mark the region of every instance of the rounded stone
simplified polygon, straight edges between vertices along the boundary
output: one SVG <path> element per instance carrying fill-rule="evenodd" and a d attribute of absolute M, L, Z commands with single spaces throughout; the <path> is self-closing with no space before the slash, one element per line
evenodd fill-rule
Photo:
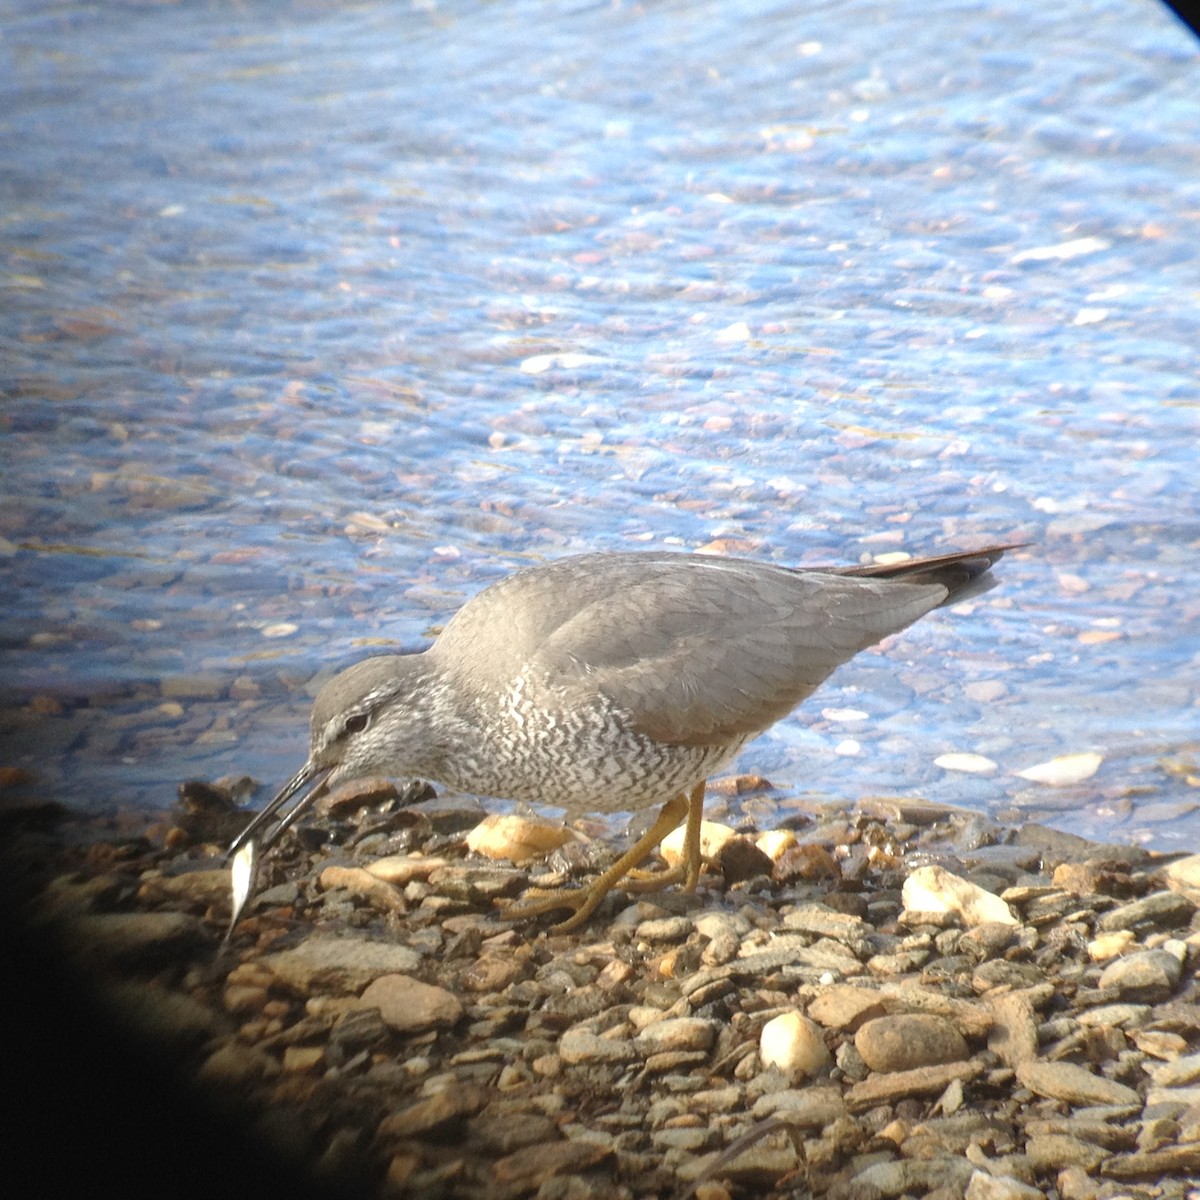
<path fill-rule="evenodd" d="M 946 1018 L 933 1014 L 902 1014 L 881 1017 L 868 1021 L 859 1028 L 854 1039 L 855 1047 L 866 1065 L 873 1071 L 890 1072 L 961 1061 L 968 1057 L 969 1050 L 960 1032 Z"/>
<path fill-rule="evenodd" d="M 819 1026 L 797 1011 L 790 1011 L 782 1014 L 767 1022 L 760 1035 L 760 1056 L 764 1067 L 774 1066 L 784 1071 L 802 1074 L 811 1074 L 829 1065 L 832 1059 Z"/>

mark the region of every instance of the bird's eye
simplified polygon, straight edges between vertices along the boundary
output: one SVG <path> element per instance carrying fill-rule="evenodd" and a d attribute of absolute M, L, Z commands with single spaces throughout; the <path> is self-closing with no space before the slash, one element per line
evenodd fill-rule
<path fill-rule="evenodd" d="M 360 733 L 365 730 L 369 723 L 369 718 L 367 714 L 356 714 L 346 719 L 342 728 L 342 736 L 348 736 Z"/>

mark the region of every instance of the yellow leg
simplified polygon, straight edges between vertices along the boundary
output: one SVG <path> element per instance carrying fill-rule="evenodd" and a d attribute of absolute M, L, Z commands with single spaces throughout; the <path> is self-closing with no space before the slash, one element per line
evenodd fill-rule
<path fill-rule="evenodd" d="M 613 887 L 626 876 L 670 833 L 687 817 L 684 862 L 673 869 L 642 874 L 640 878 L 626 880 L 622 886 L 633 892 L 656 890 L 676 882 L 683 882 L 686 890 L 694 891 L 700 872 L 700 826 L 705 785 L 702 780 L 687 798 L 682 793 L 664 805 L 653 825 L 632 848 L 590 885 L 576 890 L 561 891 L 523 903 L 509 906 L 504 913 L 505 919 L 517 920 L 539 915 L 561 908 L 574 909 L 573 916 L 553 927 L 555 932 L 569 932 L 583 924 Z"/>

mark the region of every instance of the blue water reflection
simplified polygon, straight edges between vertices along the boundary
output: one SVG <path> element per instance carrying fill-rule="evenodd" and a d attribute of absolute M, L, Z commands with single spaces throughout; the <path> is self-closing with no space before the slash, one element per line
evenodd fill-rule
<path fill-rule="evenodd" d="M 1189 34 L 1151 2 L 1031 6 L 698 3 L 481 5 L 454 4 L 83 6 L 8 5 L 0 38 L 3 389 L 4 743 L 0 765 L 32 769 L 46 788 L 76 804 L 168 803 L 179 778 L 239 771 L 277 782 L 303 754 L 308 680 L 378 644 L 415 646 L 482 582 L 519 563 L 583 548 L 674 545 L 813 562 L 1017 536 L 1037 542 L 969 616 L 941 615 L 850 667 L 801 714 L 753 746 L 741 761 L 790 791 L 831 797 L 902 791 L 1169 846 L 1196 843 L 1200 734 L 1200 489 L 1196 483 L 1200 66 Z M 1083 749 L 1106 755 L 1096 778 L 1075 789 L 1034 788 L 1013 771 Z M 948 751 L 986 754 L 998 767 L 984 778 L 943 771 L 933 760 Z"/>

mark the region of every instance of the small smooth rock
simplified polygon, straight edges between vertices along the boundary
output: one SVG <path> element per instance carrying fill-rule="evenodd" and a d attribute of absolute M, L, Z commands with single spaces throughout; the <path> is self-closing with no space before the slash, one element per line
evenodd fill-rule
<path fill-rule="evenodd" d="M 1024 1183 L 1010 1176 L 997 1176 L 976 1170 L 969 1180 L 965 1194 L 965 1200 L 1044 1200 L 1045 1194 L 1042 1190 Z"/>
<path fill-rule="evenodd" d="M 886 1011 L 877 990 L 843 984 L 826 987 L 808 1005 L 807 1015 L 826 1028 L 854 1032 L 865 1022 L 885 1015 Z"/>
<path fill-rule="evenodd" d="M 451 1088 L 445 1088 L 426 1098 L 417 1101 L 384 1117 L 377 1128 L 377 1137 L 384 1139 L 404 1139 L 421 1136 L 478 1113 L 486 1106 L 489 1096 L 484 1089 L 468 1085 L 458 1085 Z"/>
<path fill-rule="evenodd" d="M 411 971 L 420 964 L 420 955 L 411 948 L 360 937 L 317 934 L 308 938 L 294 947 L 264 956 L 260 962 L 279 982 L 301 995 L 308 995 L 316 991 L 358 992 L 374 979 L 384 974 Z"/>
<path fill-rule="evenodd" d="M 662 1019 L 649 1024 L 635 1036 L 634 1043 L 643 1054 L 647 1055 L 667 1052 L 710 1050 L 716 1038 L 717 1027 L 715 1022 L 701 1018 L 690 1017 Z"/>
<path fill-rule="evenodd" d="M 945 770 L 975 774 L 987 774 L 993 772 L 997 769 L 997 763 L 991 759 L 979 754 L 959 752 L 943 754 L 934 760 L 935 765 Z"/>
<path fill-rule="evenodd" d="M 1159 1087 L 1175 1087 L 1200 1082 L 1200 1053 L 1192 1053 L 1155 1067 L 1151 1072 L 1152 1081 Z"/>
<path fill-rule="evenodd" d="M 1105 932 L 1135 928 L 1145 922 L 1159 928 L 1168 928 L 1188 924 L 1196 910 L 1196 906 L 1187 896 L 1179 892 L 1165 891 L 1155 893 L 1101 914 L 1097 921 L 1097 930 Z"/>
<path fill-rule="evenodd" d="M 702 821 L 700 832 L 700 847 L 702 858 L 709 860 L 714 859 L 726 842 L 739 836 L 731 827 L 716 822 Z M 684 841 L 687 829 L 681 826 L 666 837 L 660 844 L 659 852 L 670 868 L 680 865 L 684 859 Z"/>
<path fill-rule="evenodd" d="M 774 864 L 788 851 L 797 845 L 797 841 L 794 831 L 787 829 L 777 829 L 764 832 L 755 841 L 756 847 L 764 853 Z"/>
<path fill-rule="evenodd" d="M 993 921 L 1013 926 L 1019 923 L 1006 902 L 999 897 L 939 866 L 931 865 L 916 869 L 906 879 L 902 892 L 905 910 L 915 913 L 948 913 L 959 917 L 970 927 Z"/>
<path fill-rule="evenodd" d="M 1182 966 L 1179 960 L 1166 950 L 1156 949 L 1131 953 L 1115 959 L 1103 971 L 1099 980 L 1100 989 L 1115 988 L 1124 999 L 1135 1002 L 1155 1003 L 1168 999 L 1174 992 L 1180 981 Z"/>
<path fill-rule="evenodd" d="M 375 979 L 363 992 L 358 1001 L 359 1009 L 377 1008 L 386 1024 L 397 1031 L 408 1033 L 447 1027 L 456 1023 L 463 1014 L 463 1006 L 454 994 L 443 988 L 427 984 L 410 976 L 399 974 L 388 974 Z"/>
<path fill-rule="evenodd" d="M 638 1057 L 638 1052 L 632 1041 L 626 1038 L 606 1038 L 586 1029 L 575 1027 L 564 1032 L 558 1043 L 557 1052 L 563 1062 L 571 1064 L 604 1063 L 622 1063 L 632 1061 Z"/>
<path fill-rule="evenodd" d="M 1061 756 L 1016 772 L 1019 777 L 1029 781 L 1055 786 L 1068 786 L 1083 782 L 1094 775 L 1103 761 L 1103 755 L 1095 752 L 1084 752 Z"/>
<path fill-rule="evenodd" d="M 1109 1152 L 1102 1147 L 1065 1134 L 1043 1134 L 1029 1137 L 1026 1142 L 1025 1153 L 1035 1169 L 1041 1172 L 1057 1171 L 1069 1167 L 1078 1167 L 1091 1173 L 1109 1156 Z"/>
<path fill-rule="evenodd" d="M 760 1057 L 764 1067 L 775 1066 L 784 1071 L 811 1074 L 829 1065 L 832 1059 L 820 1027 L 799 1012 L 791 1011 L 778 1016 L 765 1023 L 760 1036 Z"/>
<path fill-rule="evenodd" d="M 804 1128 L 824 1129 L 845 1115 L 847 1111 L 840 1088 L 813 1086 L 802 1089 L 791 1089 L 762 1096 L 753 1104 L 752 1115 L 759 1120 L 774 1116 L 792 1125 Z"/>
<path fill-rule="evenodd" d="M 883 1072 L 905 1071 L 920 1067 L 962 1061 L 968 1057 L 969 1051 L 965 1041 L 957 1029 L 945 1018 L 931 1014 L 902 1014 L 880 1017 L 864 1023 L 854 1036 L 854 1045 L 863 1061 L 871 1070 Z"/>
<path fill-rule="evenodd" d="M 1200 895 L 1200 854 L 1193 854 L 1168 864 L 1164 871 L 1169 887 L 1174 890 L 1189 891 Z"/>
<path fill-rule="evenodd" d="M 873 1163 L 853 1176 L 854 1196 L 899 1197 L 909 1193 L 923 1195 L 935 1188 L 946 1187 L 952 1189 L 951 1194 L 962 1195 L 975 1167 L 965 1158 L 942 1157 L 925 1160 L 908 1159 L 897 1161 Z"/>
<path fill-rule="evenodd" d="M 535 1192 L 549 1180 L 559 1177 L 576 1175 L 604 1161 L 613 1154 L 611 1147 L 583 1141 L 568 1140 L 527 1146 L 494 1163 L 492 1169 L 493 1179 L 496 1186 L 493 1194 L 499 1196 L 518 1196 Z"/>
<path fill-rule="evenodd" d="M 494 814 L 487 817 L 466 835 L 467 849 L 494 860 L 507 860 L 518 864 L 546 856 L 574 839 L 574 834 L 561 824 L 514 814 Z"/>

